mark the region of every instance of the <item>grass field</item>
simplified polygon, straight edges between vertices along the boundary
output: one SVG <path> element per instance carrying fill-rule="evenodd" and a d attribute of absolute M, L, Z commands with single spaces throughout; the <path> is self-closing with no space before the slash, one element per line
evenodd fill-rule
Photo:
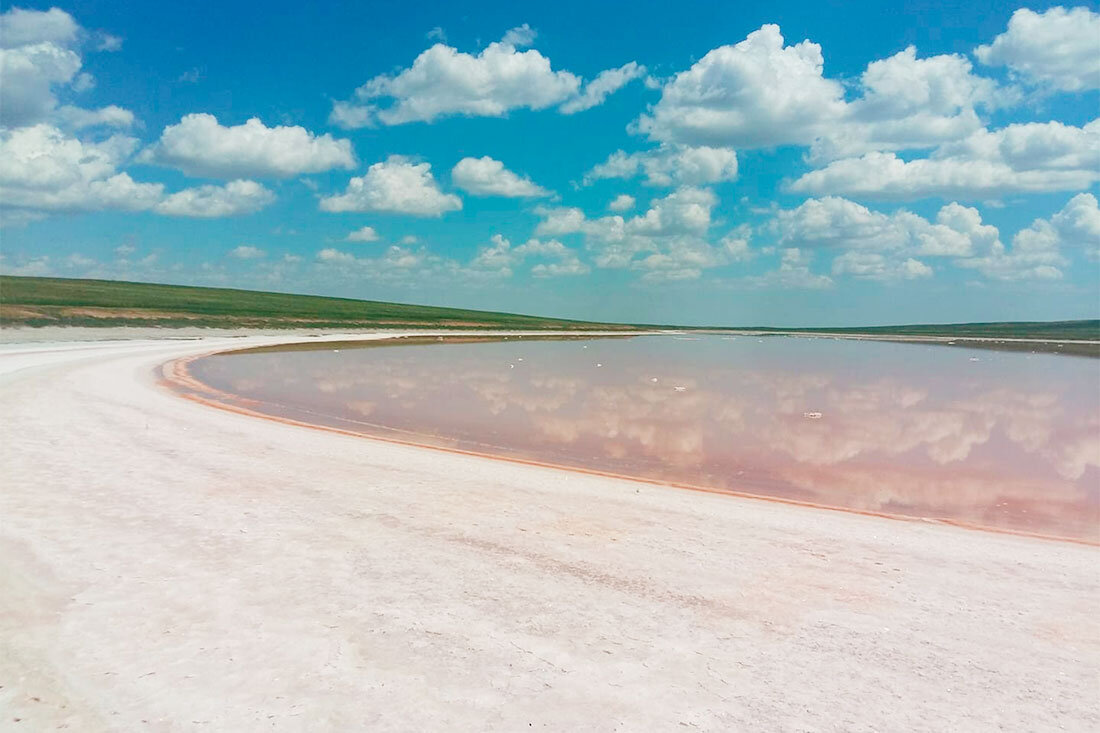
<path fill-rule="evenodd" d="M 629 330 L 655 326 L 580 321 L 513 314 L 338 298 L 226 289 L 96 280 L 0 276 L 0 326 L 187 326 L 233 328 L 477 328 L 579 330 Z M 1052 341 L 1100 340 L 1100 319 L 1052 322 L 1010 322 L 829 328 L 717 327 L 722 329 L 778 334 L 794 333 L 949 338 L 1028 339 Z M 1090 346 L 1087 353 L 1098 351 Z"/>
<path fill-rule="evenodd" d="M 375 328 L 379 327 L 552 329 L 559 330 L 626 329 L 630 326 L 537 317 L 524 315 L 337 298 L 228 289 L 94 280 L 0 276 L 0 324 L 7 326 L 187 326 L 233 328 Z"/>

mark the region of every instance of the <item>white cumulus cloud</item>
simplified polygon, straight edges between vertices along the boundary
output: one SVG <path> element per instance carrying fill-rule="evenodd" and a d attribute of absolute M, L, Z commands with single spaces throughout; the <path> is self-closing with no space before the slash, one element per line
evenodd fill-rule
<path fill-rule="evenodd" d="M 1060 242 L 1070 247 L 1080 249 L 1093 259 L 1097 259 L 1100 254 L 1100 209 L 1097 197 L 1090 193 L 1082 193 L 1073 197 L 1064 208 L 1052 217 L 1051 222 L 1059 234 Z"/>
<path fill-rule="evenodd" d="M 235 180 L 227 183 L 223 186 L 213 185 L 206 185 L 185 189 L 168 196 L 155 207 L 156 212 L 164 215 L 199 218 L 210 218 L 241 215 L 253 213 L 267 206 L 275 200 L 275 195 L 261 184 L 250 180 Z"/>
<path fill-rule="evenodd" d="M 55 89 L 73 83 L 82 66 L 81 56 L 70 46 L 74 41 L 79 28 L 70 15 L 58 9 L 42 12 L 14 8 L 0 15 L 0 77 L 4 81 L 0 86 L 0 122 L 7 126 L 22 126 L 46 120 L 57 105 Z"/>
<path fill-rule="evenodd" d="M 1058 212 L 1049 219 L 1036 219 L 1026 228 L 1019 231 L 1013 238 L 1011 248 L 1006 247 L 998 240 L 979 256 L 959 262 L 964 266 L 974 268 L 991 278 L 1002 280 L 1057 280 L 1062 278 L 1068 261 L 1061 249 L 1065 248 L 1081 250 L 1092 259 L 1100 258 L 1100 211 L 1096 197 L 1091 194 L 1083 193 L 1075 196 Z"/>
<path fill-rule="evenodd" d="M 860 157 L 837 160 L 823 168 L 806 173 L 789 186 L 792 191 L 815 194 L 844 194 L 880 199 L 913 199 L 932 196 L 978 199 L 994 197 L 1011 192 L 1033 192 L 1083 189 L 1100 179 L 1100 119 L 1079 128 L 1057 122 L 1012 124 L 998 130 L 980 130 L 962 140 L 940 146 L 931 156 L 907 161 L 893 153 L 871 152 Z"/>
<path fill-rule="evenodd" d="M 498 234 L 491 237 L 489 245 L 480 249 L 477 254 L 462 270 L 467 274 L 477 276 L 510 277 L 517 266 L 532 258 L 539 261 L 531 268 L 531 274 L 538 278 L 587 274 L 590 270 L 589 266 L 581 261 L 576 252 L 556 239 L 542 240 L 534 238 L 517 247 L 513 247 L 508 239 Z"/>
<path fill-rule="evenodd" d="M 123 135 L 114 135 L 99 142 L 81 141 L 50 125 L 40 124 L 0 132 L 0 206 L 38 211 L 91 211 L 104 210 L 149 211 L 176 216 L 211 217 L 250 213 L 274 201 L 274 194 L 254 181 L 238 180 L 223 186 L 201 186 L 166 195 L 163 184 L 138 182 L 118 169 L 128 161 L 138 144 L 136 139 Z"/>
<path fill-rule="evenodd" d="M 348 130 L 374 126 L 374 115 L 376 108 L 371 105 L 365 105 L 344 101 L 334 101 L 328 120 L 329 124 Z"/>
<path fill-rule="evenodd" d="M 450 211 L 461 210 L 462 200 L 456 195 L 441 191 L 432 175 L 430 163 L 417 163 L 403 156 L 393 155 L 385 161 L 371 165 L 363 176 L 351 178 L 344 193 L 322 198 L 319 205 L 322 210 L 330 212 L 384 212 L 436 217 Z"/>
<path fill-rule="evenodd" d="M 638 123 L 638 128 L 655 140 L 682 144 L 740 148 L 767 147 L 785 144 L 810 144 L 823 133 L 825 126 L 844 115 L 844 91 L 841 83 L 823 77 L 824 60 L 820 46 L 807 40 L 787 47 L 777 25 L 765 25 L 738 44 L 713 49 L 686 71 L 678 73 L 663 87 L 661 99 Z"/>
<path fill-rule="evenodd" d="M 979 61 L 986 65 L 1007 67 L 1022 80 L 1036 86 L 1068 92 L 1076 92 L 1100 88 L 1100 15 L 1086 7 L 1067 8 L 1056 6 L 1044 12 L 1036 12 L 1026 8 L 1016 10 L 1010 20 L 1006 32 L 996 37 L 991 44 L 977 47 L 974 52 Z"/>
<path fill-rule="evenodd" d="M 110 105 L 97 109 L 90 110 L 69 105 L 65 105 L 57 109 L 56 116 L 60 124 L 69 130 L 81 130 L 86 128 L 97 127 L 129 128 L 133 126 L 135 119 L 133 113 L 116 105 Z"/>
<path fill-rule="evenodd" d="M 336 264 L 351 264 L 356 262 L 355 256 L 349 253 L 333 248 L 324 248 L 317 253 L 317 260 L 323 263 Z"/>
<path fill-rule="evenodd" d="M 46 11 L 39 11 L 20 8 L 13 8 L 0 15 L 0 47 L 11 48 L 39 43 L 52 43 L 62 45 L 72 44 L 76 40 L 80 27 L 68 13 L 56 7 Z"/>
<path fill-rule="evenodd" d="M 846 105 L 843 116 L 823 129 L 813 144 L 810 157 L 817 162 L 874 151 L 889 151 L 930 148 L 966 137 L 984 128 L 977 109 L 998 107 L 1015 101 L 1016 95 L 1012 90 L 999 87 L 993 80 L 973 75 L 971 63 L 962 55 L 948 54 L 918 59 L 915 47 L 911 46 L 893 56 L 870 63 L 859 79 L 862 95 Z"/>
<path fill-rule="evenodd" d="M 241 245 L 228 252 L 231 257 L 244 260 L 261 259 L 265 257 L 267 253 L 263 249 L 250 245 Z"/>
<path fill-rule="evenodd" d="M 1016 100 L 1012 90 L 1001 88 L 994 81 L 974 75 L 971 63 L 962 55 L 950 54 L 919 58 L 914 46 L 869 64 L 854 87 L 859 94 L 847 102 L 844 84 L 825 75 L 822 47 L 808 40 L 787 46 L 778 26 L 766 24 L 738 44 L 718 47 L 664 84 L 660 101 L 638 120 L 635 128 L 657 142 L 721 148 L 756 148 L 789 145 L 812 146 L 811 159 L 819 161 L 873 151 L 925 148 L 964 137 L 983 127 L 976 109 L 996 107 Z"/>
<path fill-rule="evenodd" d="M 657 149 L 629 154 L 621 150 L 614 152 L 605 162 L 594 167 L 585 175 L 584 182 L 589 185 L 593 180 L 615 178 L 631 178 L 641 173 L 645 174 L 647 185 L 662 186 L 684 185 L 693 186 L 735 180 L 738 173 L 738 162 L 736 153 L 733 149 L 701 146 L 662 145 Z"/>
<path fill-rule="evenodd" d="M 46 123 L 0 132 L 0 206 L 50 211 L 115 209 L 120 210 L 146 210 L 159 201 L 164 191 L 161 184 L 136 182 L 118 168 L 132 154 L 138 143 L 136 139 L 122 135 L 115 135 L 97 143 L 83 142 Z"/>
<path fill-rule="evenodd" d="M 353 242 L 373 242 L 378 240 L 379 236 L 374 228 L 369 226 L 364 226 L 349 233 L 345 238 L 346 241 Z"/>
<path fill-rule="evenodd" d="M 707 239 L 712 223 L 711 214 L 718 201 L 714 193 L 706 188 L 684 187 L 653 201 L 644 213 L 628 218 L 616 214 L 589 219 L 581 209 L 571 207 L 537 208 L 541 220 L 536 229 L 536 235 L 556 237 L 577 234 L 581 235 L 597 266 L 607 268 L 627 268 L 641 272 L 645 280 L 682 280 L 698 278 L 705 269 L 748 258 L 748 230 L 742 227 L 736 228 L 725 241 L 716 246 Z"/>
<path fill-rule="evenodd" d="M 811 265 L 814 258 L 814 252 L 794 247 L 782 249 L 778 268 L 760 275 L 743 278 L 746 284 L 759 287 L 780 287 L 786 289 L 798 289 L 819 290 L 833 287 L 835 283 L 829 276 L 812 272 Z"/>
<path fill-rule="evenodd" d="M 860 278 L 875 280 L 907 280 L 931 277 L 934 271 L 926 264 L 913 258 L 906 258 L 902 260 L 894 260 L 880 253 L 870 252 L 849 251 L 835 258 L 832 265 L 832 275 L 849 275 Z"/>
<path fill-rule="evenodd" d="M 933 221 L 903 209 L 888 213 L 873 211 L 857 203 L 838 197 L 810 199 L 793 209 L 778 211 L 767 227 L 775 236 L 779 246 L 805 253 L 821 250 L 838 252 L 832 262 L 832 275 L 878 280 L 918 279 L 932 276 L 932 266 L 925 261 L 935 257 L 959 267 L 975 269 L 990 278 L 999 280 L 1060 279 L 1068 262 L 1063 249 L 1078 249 L 1091 258 L 1100 257 L 1100 211 L 1094 194 L 1079 193 L 1049 219 L 1037 219 L 1013 236 L 1011 247 L 1004 245 L 997 227 L 984 223 L 979 210 L 953 202 L 940 208 Z"/>
<path fill-rule="evenodd" d="M 840 197 L 825 197 L 820 199 L 809 199 L 793 209 L 778 211 L 770 226 L 782 246 L 805 248 L 829 248 L 892 253 L 905 256 L 967 256 L 995 241 L 999 235 L 996 228 L 983 224 L 979 211 L 953 202 L 941 208 L 934 223 L 903 209 L 890 214 L 873 211 L 858 203 Z"/>
<path fill-rule="evenodd" d="M 632 209 L 636 205 L 636 201 L 634 197 L 627 194 L 620 194 L 613 199 L 608 205 L 608 209 L 614 212 L 622 212 Z"/>
<path fill-rule="evenodd" d="M 600 104 L 610 94 L 632 79 L 644 73 L 643 68 L 633 63 L 601 73 L 582 90 L 582 79 L 571 72 L 553 69 L 549 58 L 534 49 L 523 49 L 534 41 L 535 32 L 526 25 L 508 31 L 500 41 L 491 43 L 478 54 L 465 53 L 440 41 L 419 54 L 410 67 L 396 73 L 376 76 L 356 90 L 355 101 L 336 101 L 329 122 L 348 129 L 371 125 L 376 120 L 388 126 L 417 121 L 429 122 L 450 115 L 500 117 L 515 109 L 538 110 L 560 105 L 563 112 L 572 113 Z"/>
<path fill-rule="evenodd" d="M 41 11 L 13 8 L 0 15 L 0 123 L 11 128 L 45 122 L 72 129 L 102 125 L 128 128 L 133 122 L 133 114 L 114 105 L 97 110 L 84 110 L 72 105 L 58 106 L 58 94 L 80 94 L 94 86 L 94 78 L 82 70 L 83 60 L 80 53 L 81 39 L 87 36 L 71 15 L 57 8 Z M 107 50 L 101 42 L 96 50 Z"/>
<path fill-rule="evenodd" d="M 299 126 L 282 126 L 268 127 L 255 117 L 238 126 L 222 126 L 214 115 L 198 113 L 185 115 L 178 124 L 166 126 L 158 142 L 142 153 L 144 161 L 176 168 L 191 176 L 216 178 L 269 177 L 286 177 L 307 173 L 315 173 L 337 168 L 352 169 L 357 162 L 350 141 L 333 138 L 330 134 L 316 135 Z"/>
<path fill-rule="evenodd" d="M 557 240 L 546 240 L 530 239 L 524 244 L 515 249 L 519 254 L 525 257 L 532 256 L 545 258 L 550 261 L 540 261 L 531 268 L 531 274 L 536 277 L 551 277 L 583 275 L 589 273 L 591 268 L 579 259 L 575 251 Z"/>
<path fill-rule="evenodd" d="M 539 186 L 526 177 L 522 177 L 504 167 L 503 163 L 488 156 L 479 158 L 467 157 L 459 161 L 451 171 L 452 182 L 459 188 L 471 194 L 479 196 L 495 196 L 519 198 L 541 197 L 550 194 L 547 190 Z"/>

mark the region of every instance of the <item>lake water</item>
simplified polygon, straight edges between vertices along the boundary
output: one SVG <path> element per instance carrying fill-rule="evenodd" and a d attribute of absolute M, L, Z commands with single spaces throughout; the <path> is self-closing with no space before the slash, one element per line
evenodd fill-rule
<path fill-rule="evenodd" d="M 397 346 L 323 344 L 217 355 L 192 362 L 189 372 L 202 383 L 238 396 L 259 412 L 401 440 L 659 480 L 778 497 L 859 510 L 932 518 L 1100 541 L 1100 361 L 1088 358 L 912 344 L 781 337 L 661 336 L 631 338 L 408 343 Z"/>

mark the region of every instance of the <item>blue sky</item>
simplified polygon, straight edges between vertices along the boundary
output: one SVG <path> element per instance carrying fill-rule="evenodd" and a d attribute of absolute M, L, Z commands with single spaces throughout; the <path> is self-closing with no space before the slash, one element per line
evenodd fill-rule
<path fill-rule="evenodd" d="M 265 4 L 225 2 L 178 5 L 85 1 L 78 4 L 9 6 L 3 14 L 0 116 L 0 270 L 11 273 L 204 284 L 634 321 L 709 324 L 823 325 L 1097 317 L 1100 313 L 1100 17 L 1097 5 L 904 2 L 544 4 L 480 3 Z"/>

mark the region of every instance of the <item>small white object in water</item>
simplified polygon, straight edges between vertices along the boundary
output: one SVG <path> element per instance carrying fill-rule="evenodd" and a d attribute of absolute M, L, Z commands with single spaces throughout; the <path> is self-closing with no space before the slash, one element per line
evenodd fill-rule
<path fill-rule="evenodd" d="M 974 362 L 979 362 L 980 360 L 980 358 L 976 357 L 971 357 L 970 356 L 969 361 Z"/>
<path fill-rule="evenodd" d="M 525 360 L 521 357 L 522 358 L 517 358 L 517 361 L 521 362 Z"/>
<path fill-rule="evenodd" d="M 821 412 L 813 411 L 815 412 L 804 412 L 802 417 L 809 419 L 819 419 L 823 416 Z"/>
<path fill-rule="evenodd" d="M 601 367 L 603 366 L 602 363 L 598 363 L 597 362 L 596 367 Z"/>
<path fill-rule="evenodd" d="M 513 369 L 515 368 L 515 364 L 510 363 L 510 368 Z"/>
<path fill-rule="evenodd" d="M 678 392 L 682 392 L 686 390 L 686 386 L 674 386 L 674 390 Z"/>
<path fill-rule="evenodd" d="M 333 353 L 339 353 L 340 350 L 338 349 L 332 349 Z"/>
<path fill-rule="evenodd" d="M 653 379 L 652 377 L 650 381 L 654 383 L 658 382 L 658 379 L 654 377 Z"/>

